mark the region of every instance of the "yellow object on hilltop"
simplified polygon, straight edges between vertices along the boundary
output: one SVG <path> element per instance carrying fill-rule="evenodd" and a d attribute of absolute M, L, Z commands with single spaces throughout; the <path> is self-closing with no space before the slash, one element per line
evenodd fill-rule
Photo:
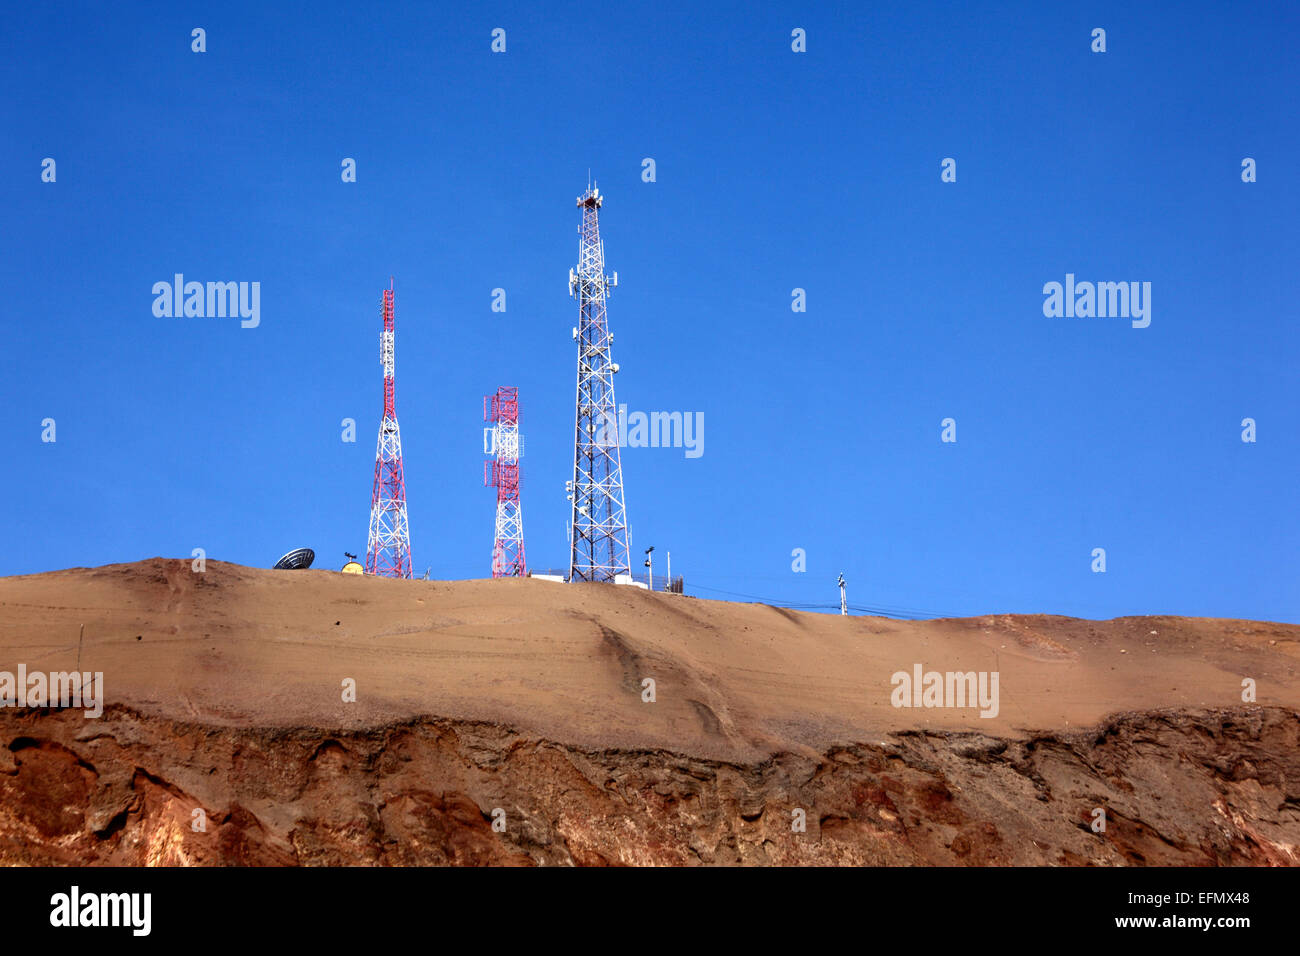
<path fill-rule="evenodd" d="M 356 555 L 345 552 L 345 556 L 350 560 L 341 568 L 341 573 L 352 574 L 364 574 L 364 570 L 361 564 L 356 561 Z"/>

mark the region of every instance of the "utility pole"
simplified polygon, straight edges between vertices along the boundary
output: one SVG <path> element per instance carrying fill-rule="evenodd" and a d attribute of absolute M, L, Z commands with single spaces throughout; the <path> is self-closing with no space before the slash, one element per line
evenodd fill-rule
<path fill-rule="evenodd" d="M 484 450 L 495 454 L 495 461 L 484 463 L 484 484 L 497 488 L 497 497 L 492 572 L 493 577 L 524 577 L 526 573 L 520 497 L 519 459 L 522 453 L 522 440 L 519 430 L 520 410 L 517 387 L 501 386 L 494 395 L 484 398 L 484 419 L 493 423 L 493 428 L 485 431 L 485 445 L 490 434 L 493 448 Z"/>
<path fill-rule="evenodd" d="M 668 589 L 672 590 L 671 559 L 671 551 L 666 552 L 667 566 Z"/>
<path fill-rule="evenodd" d="M 654 546 L 651 546 L 645 550 L 646 558 L 644 564 L 649 569 L 648 574 L 649 588 L 650 592 L 654 590 L 653 585 L 652 553 L 654 550 Z"/>
<path fill-rule="evenodd" d="M 383 291 L 382 300 L 383 332 L 381 336 L 381 361 L 384 372 L 384 408 L 379 431 L 365 573 L 407 579 L 413 578 L 400 434 L 395 408 L 394 315 L 394 294 L 390 278 L 390 289 Z"/>
<path fill-rule="evenodd" d="M 845 590 L 845 581 L 842 573 L 840 573 L 838 579 L 838 585 L 840 592 L 841 615 L 847 616 L 847 608 Z"/>
<path fill-rule="evenodd" d="M 617 273 L 607 277 L 597 215 L 604 199 L 592 184 L 576 201 L 582 212 L 578 265 L 569 275 L 570 294 L 579 300 L 579 324 L 572 332 L 577 345 L 577 375 L 573 481 L 570 493 L 572 500 L 572 533 L 569 581 L 614 581 L 625 575 L 630 577 L 629 544 L 620 459 L 620 426 L 612 379 L 620 367 L 611 358 L 612 337 L 606 322 L 606 300 L 609 290 L 617 285 Z"/>

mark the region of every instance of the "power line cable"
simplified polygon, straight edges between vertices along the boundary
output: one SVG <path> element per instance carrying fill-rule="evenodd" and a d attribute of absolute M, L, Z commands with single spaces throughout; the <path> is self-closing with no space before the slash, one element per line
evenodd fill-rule
<path fill-rule="evenodd" d="M 772 606 L 795 610 L 838 610 L 839 606 L 819 603 L 789 601 L 701 585 L 692 580 L 689 587 L 695 589 L 747 599 Z M 882 605 L 848 605 L 853 611 L 898 619 L 910 619 L 948 617 L 952 615 L 913 608 Z"/>

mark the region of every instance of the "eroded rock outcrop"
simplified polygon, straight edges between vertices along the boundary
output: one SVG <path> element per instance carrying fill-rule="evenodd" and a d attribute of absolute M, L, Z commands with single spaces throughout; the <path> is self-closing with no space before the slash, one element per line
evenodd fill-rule
<path fill-rule="evenodd" d="M 1296 865 L 1300 857 L 1300 719 L 1287 708 L 1254 708 L 1125 714 L 1084 732 L 1029 734 L 1017 739 L 958 732 L 901 732 L 880 741 L 835 747 L 819 755 L 782 752 L 754 765 L 719 762 L 663 751 L 587 750 L 521 734 L 496 724 L 427 718 L 356 731 L 303 728 L 247 729 L 185 723 L 114 705 L 96 722 L 59 710 L 0 711 L 0 864 L 204 865 L 1011 864 Z M 1105 810 L 1105 833 L 1092 831 L 1095 808 Z M 794 830 L 795 810 L 803 810 L 806 832 Z M 200 809 L 206 829 L 193 829 Z"/>

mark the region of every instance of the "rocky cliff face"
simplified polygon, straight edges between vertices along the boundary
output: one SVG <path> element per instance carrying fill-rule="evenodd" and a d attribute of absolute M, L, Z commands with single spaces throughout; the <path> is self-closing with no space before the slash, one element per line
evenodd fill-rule
<path fill-rule="evenodd" d="M 118 705 L 97 721 L 59 710 L 0 710 L 0 863 L 141 865 L 538 864 L 1020 864 L 1295 865 L 1300 859 L 1300 717 L 1286 708 L 1243 708 L 1124 714 L 1086 732 L 1026 734 L 1015 739 L 947 731 L 896 732 L 881 740 L 813 752 L 781 752 L 753 765 L 719 762 L 654 750 L 585 750 L 513 731 L 499 724 L 418 718 L 367 730 L 253 729 L 180 722 Z M 1105 833 L 1093 832 L 1096 808 L 1105 811 Z"/>

